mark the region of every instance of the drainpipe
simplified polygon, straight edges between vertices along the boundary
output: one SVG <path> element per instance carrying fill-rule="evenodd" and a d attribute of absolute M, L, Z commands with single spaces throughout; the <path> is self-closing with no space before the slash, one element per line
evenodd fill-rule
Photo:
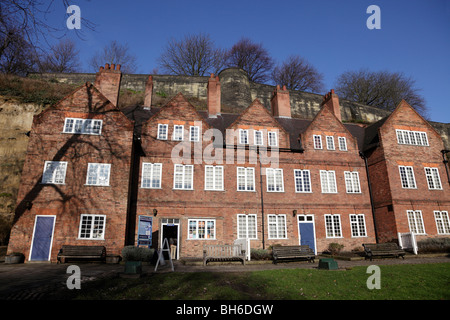
<path fill-rule="evenodd" d="M 448 167 L 448 162 L 450 161 L 446 160 L 445 155 L 446 154 L 450 152 L 450 150 L 441 150 L 442 155 L 443 159 L 444 166 L 445 166 L 447 177 L 449 185 L 450 185 L 450 177 Z"/>
<path fill-rule="evenodd" d="M 360 151 L 359 153 L 360 157 L 364 160 L 368 184 L 370 200 L 374 227 L 376 243 L 379 243 L 378 238 L 376 222 L 375 215 L 375 210 L 373 200 L 371 184 L 370 177 L 369 173 L 368 166 L 367 158 L 364 153 Z"/>
<path fill-rule="evenodd" d="M 260 178 L 260 186 L 261 200 L 261 204 L 262 222 L 262 241 L 263 251 L 265 248 L 265 227 L 264 210 L 263 191 L 262 172 L 261 163 L 261 159 L 259 159 Z"/>

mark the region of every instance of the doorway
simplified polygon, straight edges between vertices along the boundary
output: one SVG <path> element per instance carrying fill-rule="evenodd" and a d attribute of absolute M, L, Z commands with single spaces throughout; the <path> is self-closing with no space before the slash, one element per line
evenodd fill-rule
<path fill-rule="evenodd" d="M 37 215 L 35 221 L 29 260 L 32 261 L 49 261 L 52 245 L 54 227 L 56 216 L 47 216 Z"/>
<path fill-rule="evenodd" d="M 167 239 L 169 245 L 173 243 L 176 247 L 172 257 L 173 261 L 179 259 L 180 235 L 179 229 L 180 225 L 179 219 L 170 219 L 164 218 L 161 222 L 161 236 L 159 246 L 161 248 L 164 242 L 164 239 Z M 165 260 L 170 258 L 165 256 Z"/>
<path fill-rule="evenodd" d="M 299 241 L 300 245 L 307 245 L 313 250 L 315 254 L 317 254 L 316 249 L 316 238 L 315 233 L 314 216 L 312 215 L 298 215 L 297 217 L 298 221 L 299 237 Z"/>

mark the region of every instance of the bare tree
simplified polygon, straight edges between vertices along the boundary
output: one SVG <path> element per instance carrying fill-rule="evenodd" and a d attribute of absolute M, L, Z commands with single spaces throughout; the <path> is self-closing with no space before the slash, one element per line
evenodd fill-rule
<path fill-rule="evenodd" d="M 373 72 L 364 69 L 357 71 L 346 71 L 337 78 L 336 92 L 343 98 L 389 111 L 394 110 L 400 101 L 404 99 L 423 116 L 427 117 L 427 109 L 424 98 L 418 92 L 419 90 L 415 88 L 415 81 L 410 77 L 406 77 L 404 74 L 396 72 L 393 73 L 386 71 Z"/>
<path fill-rule="evenodd" d="M 3 51 L 0 57 L 0 72 L 7 74 L 14 74 L 22 76 L 26 76 L 27 72 L 35 70 L 36 64 L 38 59 L 33 46 L 28 43 L 20 34 L 15 33 L 10 36 L 8 45 L 3 48 Z"/>
<path fill-rule="evenodd" d="M 282 64 L 275 67 L 271 75 L 272 81 L 276 84 L 284 85 L 291 90 L 318 92 L 322 91 L 324 87 L 323 82 L 323 75 L 318 72 L 315 68 L 304 59 L 298 55 L 294 55 L 287 58 Z"/>
<path fill-rule="evenodd" d="M 50 52 L 42 57 L 41 59 L 39 68 L 41 72 L 56 72 L 60 73 L 71 72 L 75 72 L 79 71 L 80 67 L 80 63 L 78 57 L 79 52 L 76 48 L 75 44 L 72 40 L 68 39 L 64 39 L 55 45 L 51 47 Z"/>
<path fill-rule="evenodd" d="M 218 73 L 224 65 L 225 54 L 224 50 L 217 48 L 208 34 L 196 34 L 194 35 L 186 35 L 183 39 L 179 40 L 171 39 L 166 46 L 158 61 L 159 66 L 166 72 L 177 75 L 204 76 L 209 73 Z"/>
<path fill-rule="evenodd" d="M 274 66 L 274 62 L 267 51 L 262 44 L 256 44 L 247 38 L 243 38 L 234 44 L 227 54 L 227 61 L 226 65 L 229 67 L 239 67 L 246 71 L 250 80 L 254 82 L 264 82 L 270 79 L 270 72 Z"/>
<path fill-rule="evenodd" d="M 115 40 L 113 40 L 100 51 L 95 54 L 91 59 L 89 63 L 93 70 L 94 71 L 98 71 L 98 68 L 106 63 L 113 64 L 121 64 L 121 70 L 125 73 L 135 73 L 137 69 L 137 57 L 131 53 L 127 44 L 121 44 Z"/>

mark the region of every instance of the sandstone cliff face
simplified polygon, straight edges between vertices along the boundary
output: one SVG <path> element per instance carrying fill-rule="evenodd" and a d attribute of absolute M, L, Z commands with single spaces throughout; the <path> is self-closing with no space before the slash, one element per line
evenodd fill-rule
<path fill-rule="evenodd" d="M 24 103 L 17 100 L 0 96 L 0 217 L 12 217 L 14 212 L 22 168 L 27 150 L 28 138 L 27 134 L 30 130 L 33 118 L 33 116 L 41 112 L 45 106 L 31 103 Z"/>

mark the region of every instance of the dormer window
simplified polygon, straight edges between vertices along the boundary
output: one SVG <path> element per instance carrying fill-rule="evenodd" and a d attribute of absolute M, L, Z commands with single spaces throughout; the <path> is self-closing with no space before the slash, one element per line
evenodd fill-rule
<path fill-rule="evenodd" d="M 102 127 L 102 120 L 90 119 L 67 118 L 66 117 L 63 131 L 64 133 L 83 134 L 100 135 Z"/>

